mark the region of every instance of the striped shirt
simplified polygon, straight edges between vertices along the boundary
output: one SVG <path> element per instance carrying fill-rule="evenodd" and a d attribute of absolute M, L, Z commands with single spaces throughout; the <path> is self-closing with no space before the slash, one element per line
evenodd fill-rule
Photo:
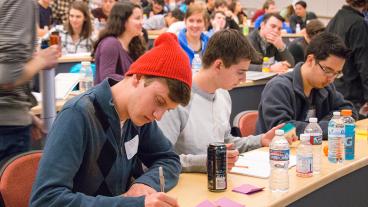
<path fill-rule="evenodd" d="M 64 55 L 68 54 L 83 53 L 87 53 L 92 51 L 93 45 L 91 38 L 83 39 L 82 38 L 80 39 L 76 42 L 73 41 L 71 35 L 68 33 L 64 31 L 59 33 L 60 38 L 62 47 L 62 54 Z"/>
<path fill-rule="evenodd" d="M 0 80 L 0 84 L 14 83 L 21 75 L 25 65 L 32 57 L 35 48 L 36 38 L 36 24 L 38 21 L 38 8 L 35 0 L 0 0 Z M 29 125 L 31 122 L 31 118 L 29 115 L 29 108 L 34 104 L 35 99 L 30 93 L 29 85 L 26 84 L 10 90 L 0 89 L 0 126 L 11 125 Z"/>

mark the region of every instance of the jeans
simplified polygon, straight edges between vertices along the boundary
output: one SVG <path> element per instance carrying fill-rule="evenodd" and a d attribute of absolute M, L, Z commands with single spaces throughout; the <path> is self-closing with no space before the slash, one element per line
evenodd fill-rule
<path fill-rule="evenodd" d="M 29 126 L 0 126 L 0 161 L 9 156 L 28 151 L 30 149 L 31 129 L 31 125 L 27 125 Z"/>

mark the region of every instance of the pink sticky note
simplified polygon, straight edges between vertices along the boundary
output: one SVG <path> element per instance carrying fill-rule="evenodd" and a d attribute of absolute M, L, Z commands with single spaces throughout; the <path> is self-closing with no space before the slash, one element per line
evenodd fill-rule
<path fill-rule="evenodd" d="M 214 202 L 217 206 L 224 207 L 245 207 L 245 205 L 240 204 L 236 202 L 225 197 L 222 198 Z"/>
<path fill-rule="evenodd" d="M 217 206 L 208 200 L 206 200 L 202 202 L 195 207 L 215 207 Z"/>
<path fill-rule="evenodd" d="M 245 194 L 249 194 L 257 192 L 263 190 L 263 187 L 260 187 L 248 184 L 243 184 L 243 185 L 233 188 L 233 190 L 231 191 Z"/>

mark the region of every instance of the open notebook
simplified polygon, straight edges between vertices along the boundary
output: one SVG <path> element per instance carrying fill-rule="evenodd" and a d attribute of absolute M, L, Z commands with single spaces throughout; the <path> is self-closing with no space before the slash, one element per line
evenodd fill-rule
<path fill-rule="evenodd" d="M 230 173 L 246 175 L 255 177 L 264 178 L 268 178 L 270 175 L 269 151 L 266 151 L 255 150 L 253 151 L 242 153 L 239 157 L 239 158 L 230 172 Z M 296 156 L 290 155 L 289 165 L 289 169 L 290 168 L 296 165 Z"/>
<path fill-rule="evenodd" d="M 60 73 L 55 76 L 55 93 L 56 99 L 65 99 L 79 82 L 81 77 L 82 76 L 78 73 Z"/>

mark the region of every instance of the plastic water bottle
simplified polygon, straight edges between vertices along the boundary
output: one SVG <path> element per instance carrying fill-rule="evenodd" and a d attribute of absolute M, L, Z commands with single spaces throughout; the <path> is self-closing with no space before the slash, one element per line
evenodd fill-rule
<path fill-rule="evenodd" d="M 79 88 L 80 92 L 84 92 L 88 90 L 93 87 L 93 75 L 91 67 L 90 62 L 82 62 L 81 64 L 82 66 L 80 71 L 81 77 L 79 85 Z"/>
<path fill-rule="evenodd" d="M 271 191 L 276 192 L 283 192 L 289 190 L 289 177 L 288 173 L 289 159 L 290 149 L 288 141 L 285 139 L 283 130 L 276 130 L 275 135 L 270 145 L 270 167 L 271 171 L 270 176 L 270 187 Z"/>
<path fill-rule="evenodd" d="M 298 22 L 296 25 L 295 33 L 300 33 L 301 29 L 300 25 Z"/>
<path fill-rule="evenodd" d="M 345 128 L 345 140 L 344 144 L 345 148 L 345 160 L 353 160 L 354 158 L 355 152 L 354 147 L 355 149 L 355 120 L 351 117 L 352 115 L 352 110 L 346 109 L 345 109 L 341 111 L 342 118 Z"/>
<path fill-rule="evenodd" d="M 192 61 L 192 69 L 194 73 L 199 71 L 201 69 L 202 65 L 202 61 L 199 55 L 200 54 L 194 54 L 194 57 Z"/>
<path fill-rule="evenodd" d="M 263 57 L 262 72 L 270 72 L 270 65 L 271 67 L 269 57 Z"/>
<path fill-rule="evenodd" d="M 333 163 L 342 163 L 344 158 L 344 147 L 345 131 L 345 127 L 343 122 L 340 116 L 340 112 L 333 112 L 333 116 L 328 125 L 328 160 Z"/>
<path fill-rule="evenodd" d="M 317 118 L 309 118 L 309 123 L 306 127 L 304 131 L 305 134 L 309 134 L 310 136 L 310 144 L 312 145 L 313 153 L 313 172 L 314 174 L 318 174 L 320 173 L 322 154 L 322 144 L 323 132 L 318 123 L 317 124 L 318 120 Z"/>
<path fill-rule="evenodd" d="M 310 134 L 301 134 L 300 137 L 300 143 L 297 149 L 297 158 L 296 171 L 296 175 L 300 177 L 311 177 L 313 174 L 313 153 L 312 146 L 310 142 Z"/>

